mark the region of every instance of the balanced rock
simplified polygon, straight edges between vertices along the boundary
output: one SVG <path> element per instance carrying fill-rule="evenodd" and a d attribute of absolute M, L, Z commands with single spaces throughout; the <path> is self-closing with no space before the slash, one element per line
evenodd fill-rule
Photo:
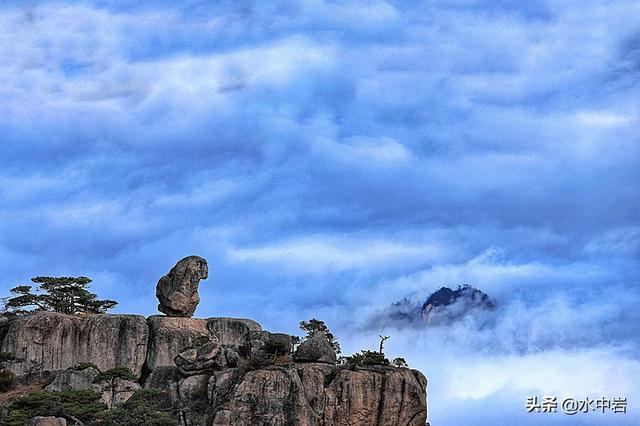
<path fill-rule="evenodd" d="M 200 280 L 208 278 L 208 267 L 205 259 L 198 256 L 188 256 L 179 261 L 167 274 L 159 279 L 156 289 L 156 295 L 159 301 L 158 310 L 172 317 L 192 317 L 200 300 L 198 293 L 198 287 Z"/>
<path fill-rule="evenodd" d="M 299 362 L 314 362 L 334 364 L 336 363 L 336 354 L 326 337 L 320 334 L 315 334 L 315 335 L 302 342 L 298 347 L 295 354 L 295 360 Z"/>

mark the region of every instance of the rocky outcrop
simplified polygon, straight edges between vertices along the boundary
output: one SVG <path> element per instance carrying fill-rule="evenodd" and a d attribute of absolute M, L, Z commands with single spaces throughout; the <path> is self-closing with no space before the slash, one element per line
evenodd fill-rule
<path fill-rule="evenodd" d="M 15 318 L 4 325 L 4 337 L 0 346 L 0 351 L 13 354 L 21 361 L 8 364 L 6 368 L 18 375 L 47 370 L 64 370 L 81 362 L 93 363 L 101 370 L 119 367 L 129 368 L 136 376 L 140 377 L 145 360 L 149 332 L 146 319 L 138 315 L 118 315 L 100 314 L 84 316 L 67 315 L 49 312 L 41 312 Z"/>
<path fill-rule="evenodd" d="M 291 355 L 293 347 L 293 336 L 281 333 L 273 333 L 266 331 L 251 331 L 248 335 L 249 359 L 255 363 L 263 363 L 269 360 L 277 359 L 281 362 L 286 362 L 291 361 Z"/>
<path fill-rule="evenodd" d="M 32 371 L 58 370 L 48 374 L 52 379 L 46 390 L 92 389 L 101 394 L 103 402 L 110 407 L 124 403 L 143 383 L 145 388 L 160 389 L 168 393 L 174 412 L 180 413 L 185 424 L 192 426 L 242 426 L 265 425 L 298 426 L 347 426 L 390 425 L 423 426 L 426 420 L 426 378 L 418 371 L 388 366 L 355 366 L 335 365 L 335 354 L 323 336 L 315 336 L 303 342 L 292 357 L 293 338 L 288 334 L 264 332 L 256 322 L 244 319 L 220 318 L 198 319 L 156 316 L 147 319 L 132 315 L 95 315 L 86 317 L 47 313 L 37 313 L 13 319 L 0 325 L 1 350 L 25 357 L 20 361 L 7 363 L 8 367 L 19 374 Z M 97 382 L 98 369 L 75 364 L 94 363 L 102 372 L 117 367 L 127 367 L 137 374 L 137 382 L 116 377 Z"/>
<path fill-rule="evenodd" d="M 206 260 L 198 256 L 188 256 L 179 261 L 165 276 L 161 277 L 157 284 L 156 291 L 156 295 L 159 301 L 158 310 L 169 316 L 176 317 L 192 317 L 200 300 L 198 293 L 198 288 L 200 280 L 208 278 L 208 266 Z"/>
<path fill-rule="evenodd" d="M 295 353 L 295 360 L 299 362 L 317 362 L 335 364 L 337 359 L 336 354 L 331 345 L 324 335 L 320 334 L 316 334 L 302 342 L 298 347 Z"/>
<path fill-rule="evenodd" d="M 144 387 L 166 390 L 179 411 L 185 413 L 189 425 L 240 426 L 267 425 L 300 426 L 348 426 L 391 425 L 424 426 L 427 417 L 426 394 L 427 379 L 416 370 L 386 366 L 354 367 L 331 365 L 324 363 L 288 363 L 251 370 L 245 367 L 231 368 L 184 378 L 174 369 L 163 366 L 150 376 Z"/>
<path fill-rule="evenodd" d="M 219 344 L 234 345 L 246 351 L 247 339 L 249 331 L 260 331 L 261 327 L 257 322 L 247 319 L 221 318 L 197 319 L 156 316 L 148 317 L 149 331 L 150 335 L 145 367 L 150 371 L 162 366 L 175 366 L 174 358 L 185 350 L 201 342 L 211 341 Z"/>
<path fill-rule="evenodd" d="M 100 372 L 97 369 L 89 367 L 81 370 L 69 369 L 56 372 L 53 381 L 45 387 L 45 391 L 54 391 L 59 392 L 73 389 L 78 390 L 84 390 L 95 389 L 94 381 Z"/>
<path fill-rule="evenodd" d="M 216 426 L 245 425 L 326 425 L 337 426 L 394 425 L 423 426 L 426 420 L 426 379 L 419 373 L 405 368 L 379 367 L 349 369 L 344 367 L 307 363 L 266 368 L 243 373 L 237 370 L 228 370 L 212 375 L 208 384 L 208 403 L 212 408 L 212 424 Z"/>
<path fill-rule="evenodd" d="M 82 370 L 72 369 L 54 372 L 54 377 L 52 382 L 44 388 L 47 391 L 55 391 L 57 392 L 69 390 L 92 390 L 100 394 L 102 402 L 109 407 L 119 405 L 129 399 L 137 389 L 142 388 L 137 382 L 120 378 L 116 378 L 111 381 L 106 381 L 97 382 L 95 381 L 99 374 L 99 371 L 93 368 L 86 368 Z"/>

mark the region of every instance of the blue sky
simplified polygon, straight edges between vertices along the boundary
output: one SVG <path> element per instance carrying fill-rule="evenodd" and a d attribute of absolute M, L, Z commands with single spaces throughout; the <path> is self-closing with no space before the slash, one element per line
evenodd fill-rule
<path fill-rule="evenodd" d="M 319 1 L 110 1 L 3 2 L 0 12 L 0 292 L 38 275 L 88 275 L 99 295 L 121 301 L 116 311 L 155 314 L 155 282 L 180 258 L 195 253 L 209 260 L 210 278 L 202 284 L 198 316 L 241 316 L 254 318 L 271 330 L 294 332 L 299 319 L 325 318 L 347 353 L 376 345 L 378 331 L 393 335 L 385 344 L 391 356 L 402 355 L 430 378 L 430 415 L 433 424 L 631 424 L 638 421 L 638 412 L 613 418 L 595 415 L 542 417 L 522 414 L 526 395 L 625 396 L 637 404 L 640 390 L 630 377 L 640 377 L 640 352 L 637 338 L 640 237 L 639 215 L 640 5 L 635 1 Z M 402 297 L 422 301 L 439 286 L 475 285 L 500 303 L 489 328 L 477 326 L 474 320 L 430 330 L 367 330 L 367 318 Z"/>

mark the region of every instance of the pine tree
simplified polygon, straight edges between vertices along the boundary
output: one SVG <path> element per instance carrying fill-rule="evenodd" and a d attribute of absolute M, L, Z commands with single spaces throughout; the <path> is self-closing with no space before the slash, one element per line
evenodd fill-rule
<path fill-rule="evenodd" d="M 325 336 L 331 345 L 335 353 L 338 354 L 341 352 L 340 346 L 335 337 L 329 330 L 324 321 L 315 319 L 311 319 L 308 321 L 301 321 L 299 325 L 301 329 L 307 332 L 307 338 L 310 338 L 314 336 L 314 334 L 319 333 Z"/>
<path fill-rule="evenodd" d="M 82 277 L 35 277 L 30 280 L 39 285 L 37 291 L 43 293 L 32 293 L 32 285 L 23 285 L 15 287 L 10 290 L 13 295 L 5 301 L 5 308 L 19 313 L 29 311 L 25 309 L 50 311 L 68 314 L 75 314 L 82 313 L 87 314 L 104 313 L 115 306 L 118 302 L 111 300 L 98 300 L 96 294 L 92 293 L 87 290 L 92 279 Z"/>

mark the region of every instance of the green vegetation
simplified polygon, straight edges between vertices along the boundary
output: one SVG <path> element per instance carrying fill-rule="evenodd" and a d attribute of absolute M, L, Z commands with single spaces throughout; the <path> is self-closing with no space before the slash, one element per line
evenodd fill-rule
<path fill-rule="evenodd" d="M 97 370 L 99 371 L 98 367 L 94 364 L 89 362 L 82 362 L 66 369 L 69 370 L 73 370 L 80 371 L 84 370 L 88 368 L 92 368 Z"/>
<path fill-rule="evenodd" d="M 392 365 L 398 368 L 404 367 L 405 368 L 409 367 L 408 366 L 408 364 L 405 359 L 401 357 L 397 357 L 392 361 Z"/>
<path fill-rule="evenodd" d="M 14 354 L 7 352 L 0 352 L 0 392 L 6 392 L 13 389 L 16 384 L 16 375 L 12 372 L 6 370 L 6 363 L 10 363 L 19 360 Z"/>
<path fill-rule="evenodd" d="M 155 389 L 140 389 L 134 393 L 132 397 L 120 406 L 104 412 L 100 425 L 111 426 L 137 426 L 141 425 L 150 426 L 173 426 L 181 424 L 172 412 L 171 407 L 171 403 L 166 393 Z"/>
<path fill-rule="evenodd" d="M 13 389 L 16 384 L 16 376 L 13 372 L 2 370 L 0 373 L 0 392 L 6 392 Z"/>
<path fill-rule="evenodd" d="M 35 277 L 30 280 L 39 285 L 36 293 L 32 292 L 32 285 L 22 285 L 15 287 L 10 290 L 13 296 L 6 299 L 5 308 L 15 313 L 24 313 L 30 310 L 39 310 L 73 314 L 83 313 L 87 314 L 104 313 L 115 306 L 118 302 L 111 300 L 98 300 L 96 294 L 90 293 L 87 289 L 92 280 L 86 277 Z"/>
<path fill-rule="evenodd" d="M 341 348 L 334 335 L 330 331 L 324 322 L 320 320 L 315 319 L 311 319 L 308 321 L 301 321 L 299 325 L 301 329 L 307 332 L 307 338 L 313 337 L 317 333 L 323 334 L 327 339 L 331 345 L 335 353 L 338 354 L 341 352 Z"/>
<path fill-rule="evenodd" d="M 123 367 L 117 367 L 101 372 L 95 377 L 94 382 L 95 383 L 107 382 L 109 386 L 111 393 L 111 401 L 114 401 L 116 392 L 117 384 L 117 380 L 124 380 L 135 381 L 137 378 L 130 369 Z"/>
<path fill-rule="evenodd" d="M 77 419 L 86 424 L 92 424 L 98 421 L 100 416 L 107 407 L 100 400 L 100 395 L 94 391 L 88 390 L 68 390 L 61 392 L 35 392 L 22 397 L 12 402 L 8 407 L 8 416 L 2 424 L 4 426 L 23 426 L 30 418 L 38 416 L 53 416 L 64 417 L 70 420 Z"/>
<path fill-rule="evenodd" d="M 37 416 L 51 416 L 64 417 L 74 425 L 77 419 L 86 425 L 117 426 L 137 426 L 141 425 L 158 426 L 176 426 L 180 424 L 176 416 L 172 413 L 170 400 L 163 391 L 151 389 L 140 389 L 134 393 L 132 397 L 120 406 L 109 410 L 100 400 L 100 394 L 90 390 L 71 390 L 60 392 L 34 392 L 15 400 L 9 405 L 7 418 L 2 422 L 2 426 L 22 426 L 31 418 Z"/>
<path fill-rule="evenodd" d="M 18 360 L 16 356 L 12 353 L 8 352 L 0 352 L 0 363 L 5 362 L 9 362 Z"/>
<path fill-rule="evenodd" d="M 359 353 L 357 353 L 347 357 L 345 359 L 346 364 L 351 365 L 389 365 L 390 363 L 388 359 L 383 355 L 385 354 L 375 351 L 363 350 Z"/>

